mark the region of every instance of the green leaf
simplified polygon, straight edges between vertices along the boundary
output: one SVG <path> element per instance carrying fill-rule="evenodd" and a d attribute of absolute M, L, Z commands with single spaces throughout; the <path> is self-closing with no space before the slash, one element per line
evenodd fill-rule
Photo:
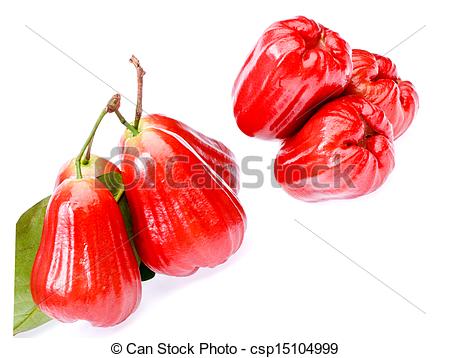
<path fill-rule="evenodd" d="M 116 172 L 111 172 L 104 175 L 97 177 L 108 189 L 111 192 L 118 203 L 124 222 L 130 243 L 131 243 L 135 257 L 140 265 L 140 258 L 135 247 L 133 239 L 134 234 L 133 232 L 131 215 L 129 209 L 128 205 L 127 200 L 124 194 L 124 188 L 121 175 Z"/>
<path fill-rule="evenodd" d="M 32 207 L 20 217 L 16 225 L 16 252 L 15 261 L 14 316 L 13 335 L 29 330 L 48 322 L 50 318 L 40 311 L 33 301 L 30 290 L 30 277 L 33 264 L 40 242 L 46 208 L 50 197 L 47 197 Z"/>
<path fill-rule="evenodd" d="M 30 290 L 30 279 L 33 263 L 40 243 L 44 219 L 47 205 L 50 197 L 47 197 L 36 204 L 24 213 L 19 219 L 16 225 L 16 246 L 15 271 L 14 325 L 13 330 L 14 335 L 18 333 L 30 330 L 48 322 L 51 318 L 42 313 L 33 301 Z M 154 277 L 155 273 L 140 263 L 140 259 L 136 251 L 132 240 L 133 234 L 131 217 L 124 191 L 121 175 L 115 171 L 101 176 L 98 179 L 102 181 L 117 201 L 123 217 L 127 232 L 140 267 L 141 277 L 142 281 L 148 280 Z"/>
<path fill-rule="evenodd" d="M 119 200 L 123 197 L 124 189 L 122 178 L 121 174 L 117 172 L 112 172 L 105 174 L 98 177 L 96 178 L 99 180 L 105 185 L 112 194 L 116 200 L 117 201 L 121 201 Z"/>
<path fill-rule="evenodd" d="M 121 175 L 115 171 L 110 173 L 106 174 L 97 178 L 102 182 L 103 182 L 108 189 L 113 195 L 118 202 L 124 221 L 127 231 L 129 239 L 132 245 L 132 247 L 139 265 L 139 268 L 141 276 L 141 281 L 146 281 L 150 280 L 155 277 L 155 273 L 144 264 L 142 263 L 140 258 L 135 247 L 133 239 L 134 235 L 132 224 L 132 220 L 128 205 L 126 198 L 124 194 L 124 188 Z"/>

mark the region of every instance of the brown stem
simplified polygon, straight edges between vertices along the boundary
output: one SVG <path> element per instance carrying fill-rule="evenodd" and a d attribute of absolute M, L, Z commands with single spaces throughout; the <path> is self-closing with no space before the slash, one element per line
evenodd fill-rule
<path fill-rule="evenodd" d="M 130 57 L 130 62 L 135 66 L 137 73 L 137 99 L 135 117 L 134 128 L 138 129 L 139 122 L 141 118 L 142 114 L 142 103 L 143 81 L 143 76 L 145 75 L 145 71 L 143 69 L 140 65 L 139 61 L 133 54 L 131 58 Z"/>
<path fill-rule="evenodd" d="M 119 109 L 120 105 L 121 98 L 120 94 L 115 94 L 109 101 L 106 106 L 106 110 L 108 113 L 112 113 Z"/>

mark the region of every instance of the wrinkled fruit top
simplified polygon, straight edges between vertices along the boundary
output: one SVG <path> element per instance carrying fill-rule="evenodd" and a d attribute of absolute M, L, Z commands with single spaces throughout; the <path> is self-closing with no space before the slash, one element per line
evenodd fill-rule
<path fill-rule="evenodd" d="M 235 82 L 233 90 L 234 112 L 238 126 L 245 134 L 263 139 L 286 138 L 296 132 L 311 115 L 312 110 L 325 101 L 342 93 L 350 78 L 352 69 L 351 50 L 348 44 L 336 33 L 305 17 L 298 17 L 293 19 L 277 22 L 272 25 L 264 32 L 246 61 Z"/>
<path fill-rule="evenodd" d="M 385 113 L 388 119 L 392 124 L 395 139 L 402 135 L 410 125 L 418 109 L 419 103 L 418 95 L 414 87 L 411 82 L 401 80 L 398 76 L 395 64 L 388 58 L 365 51 L 355 49 L 352 54 L 353 66 L 353 74 L 349 85 L 346 90 L 346 94 L 356 94 L 362 96 L 374 104 L 379 106 Z"/>
<path fill-rule="evenodd" d="M 385 180 L 394 167 L 394 156 L 392 126 L 380 109 L 361 97 L 357 96 L 346 96 L 334 100 L 323 106 L 306 124 L 295 136 L 286 140 L 277 156 L 275 164 L 275 178 L 289 194 L 299 199 L 307 201 L 318 201 L 322 200 L 352 198 L 367 194 L 378 188 Z"/>

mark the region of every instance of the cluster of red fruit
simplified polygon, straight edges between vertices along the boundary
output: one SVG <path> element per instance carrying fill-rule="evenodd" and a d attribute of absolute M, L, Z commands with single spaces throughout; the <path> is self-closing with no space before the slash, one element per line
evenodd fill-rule
<path fill-rule="evenodd" d="M 396 68 L 390 59 L 364 50 L 354 50 L 336 33 L 305 17 L 291 19 L 274 23 L 264 32 L 246 61 L 236 80 L 233 91 L 234 103 L 234 112 L 238 126 L 245 134 L 263 139 L 282 139 L 282 145 L 274 165 L 275 178 L 290 195 L 305 201 L 351 198 L 370 193 L 382 185 L 394 167 L 394 154 L 393 141 L 404 133 L 411 123 L 418 108 L 418 96 L 411 82 L 402 80 L 398 77 Z M 336 181 L 336 170 L 346 174 L 345 180 Z"/>
<path fill-rule="evenodd" d="M 246 217 L 237 197 L 239 182 L 239 169 L 235 162 L 233 153 L 222 143 L 212 139 L 173 119 L 159 115 L 142 116 L 142 79 L 145 74 L 136 58 L 131 57 L 138 74 L 138 97 L 134 124 L 128 123 L 119 111 L 120 95 L 114 96 L 103 111 L 77 157 L 67 163 L 58 174 L 55 190 L 47 207 L 41 241 L 31 274 L 31 291 L 34 301 L 43 312 L 56 319 L 67 322 L 83 319 L 97 326 L 112 326 L 124 320 L 137 308 L 141 298 L 141 286 L 138 260 L 157 273 L 176 276 L 192 275 L 199 267 L 214 267 L 226 261 L 241 246 L 246 224 Z M 234 112 L 238 125 L 245 134 L 265 139 L 280 139 L 284 141 L 275 162 L 275 176 L 285 190 L 295 197 L 309 201 L 354 197 L 372 192 L 382 184 L 394 167 L 393 141 L 408 128 L 418 107 L 418 97 L 411 83 L 399 79 L 394 65 L 389 59 L 361 50 L 354 50 L 336 33 L 304 17 L 275 23 L 266 30 L 242 68 L 233 88 Z M 120 169 L 108 160 L 90 154 L 90 149 L 99 124 L 108 113 L 115 113 L 126 130 L 120 141 L 121 154 Z M 134 237 L 129 237 L 116 199 L 97 177 L 111 172 L 120 173 L 133 224 Z M 167 163 L 176 157 L 181 159 L 171 169 L 171 178 L 177 183 L 189 183 L 193 176 L 193 168 L 201 173 L 207 185 L 173 185 L 167 178 Z M 337 167 L 351 179 L 336 186 L 334 171 Z M 131 238 L 138 254 L 133 253 Z"/>
<path fill-rule="evenodd" d="M 141 298 L 141 281 L 138 260 L 157 273 L 176 276 L 189 276 L 202 267 L 214 267 L 226 261 L 241 245 L 246 225 L 246 216 L 237 196 L 239 181 L 239 170 L 232 153 L 225 145 L 198 132 L 178 121 L 161 115 L 150 115 L 142 118 L 142 78 L 144 73 L 136 58 L 131 58 L 138 71 L 138 99 L 134 126 L 127 122 L 119 111 L 120 95 L 115 95 L 103 111 L 77 157 L 71 160 L 61 169 L 56 182 L 56 187 L 47 207 L 40 246 L 35 259 L 31 277 L 31 292 L 34 301 L 45 314 L 64 322 L 86 320 L 97 326 L 112 326 L 125 320 L 137 307 Z M 114 113 L 127 128 L 120 141 L 121 154 L 120 169 L 110 161 L 90 154 L 93 137 L 102 119 L 108 113 Z M 115 198 L 97 177 L 112 172 L 121 173 L 133 225 L 134 237 L 128 237 L 123 218 Z M 167 163 L 174 157 L 182 158 L 171 169 L 171 175 L 177 183 L 189 184 L 193 168 L 202 172 L 204 178 L 210 178 L 214 185 L 185 185 L 181 188 L 169 182 L 165 176 Z M 137 249 L 137 258 L 133 252 L 132 241 Z"/>

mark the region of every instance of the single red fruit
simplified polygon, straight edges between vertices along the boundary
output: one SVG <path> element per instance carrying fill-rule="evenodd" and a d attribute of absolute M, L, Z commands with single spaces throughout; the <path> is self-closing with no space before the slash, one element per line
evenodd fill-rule
<path fill-rule="evenodd" d="M 346 96 L 334 100 L 323 106 L 305 125 L 297 134 L 284 142 L 275 162 L 275 177 L 285 191 L 294 197 L 306 201 L 314 201 L 352 198 L 367 194 L 377 189 L 386 179 L 394 167 L 394 155 L 392 126 L 381 109 L 359 96 Z"/>
<path fill-rule="evenodd" d="M 200 267 L 214 267 L 226 261 L 240 246 L 244 235 L 246 216 L 235 194 L 226 181 L 211 168 L 209 163 L 224 160 L 222 151 L 217 152 L 215 148 L 226 148 L 219 142 L 212 142 L 202 135 L 199 136 L 185 127 L 173 122 L 169 125 L 148 126 L 136 136 L 126 135 L 121 166 L 126 195 L 133 219 L 136 248 L 143 262 L 154 271 L 172 276 L 186 276 L 192 274 Z M 157 119 L 167 124 L 167 120 L 161 117 Z M 227 154 L 226 161 L 230 161 L 231 157 Z M 202 153 L 196 151 L 202 147 Z M 186 138 L 182 136 L 188 134 Z"/>
<path fill-rule="evenodd" d="M 96 177 L 112 172 L 121 173 L 118 167 L 110 161 L 104 158 L 91 154 L 88 163 L 81 162 L 81 169 L 83 177 Z M 67 178 L 76 178 L 76 168 L 75 164 L 76 158 L 73 158 L 65 163 L 61 168 L 58 174 L 56 179 L 55 188 Z"/>
<path fill-rule="evenodd" d="M 197 152 L 206 163 L 217 173 L 218 173 L 230 188 L 237 194 L 239 190 L 239 168 L 235 160 L 234 153 L 221 142 L 211 138 L 195 130 L 189 126 L 177 120 L 158 114 L 153 114 L 142 118 L 139 122 L 138 130 L 141 131 L 145 129 L 161 129 L 172 133 L 181 137 L 193 150 Z M 124 141 L 133 135 L 127 130 L 120 140 L 120 147 L 124 147 Z"/>
<path fill-rule="evenodd" d="M 72 322 L 78 320 L 86 320 L 95 326 L 113 326 L 125 320 L 138 306 L 141 296 L 141 287 L 139 269 L 128 238 L 120 211 L 112 195 L 100 181 L 94 178 L 66 179 L 56 189 L 51 198 L 47 208 L 41 242 L 34 264 L 31 277 L 31 291 L 34 301 L 45 314 L 64 322 Z"/>
<path fill-rule="evenodd" d="M 234 113 L 238 126 L 245 134 L 263 139 L 287 138 L 296 132 L 312 114 L 312 110 L 325 101 L 342 93 L 350 78 L 352 69 L 351 50 L 348 44 L 336 33 L 305 17 L 298 17 L 293 19 L 277 22 L 271 25 L 263 34 L 247 59 L 236 80 L 233 89 Z"/>
<path fill-rule="evenodd" d="M 382 109 L 393 126 L 394 139 L 400 137 L 409 127 L 418 109 L 419 103 L 418 95 L 412 83 L 408 81 L 402 81 L 398 76 L 396 66 L 389 58 L 371 53 L 364 50 L 353 50 L 352 56 L 353 66 L 353 74 L 349 85 L 346 90 L 346 94 L 356 94 L 362 96 Z"/>

